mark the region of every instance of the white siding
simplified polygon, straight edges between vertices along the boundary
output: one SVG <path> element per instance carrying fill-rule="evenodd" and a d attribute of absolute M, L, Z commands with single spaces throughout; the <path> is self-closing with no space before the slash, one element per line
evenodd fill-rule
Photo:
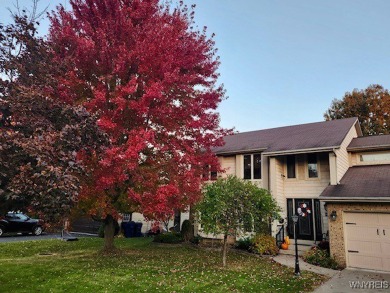
<path fill-rule="evenodd" d="M 235 175 L 239 178 L 243 178 L 243 155 L 237 155 L 236 158 L 236 162 L 235 160 L 236 165 L 235 170 L 236 174 Z"/>
<path fill-rule="evenodd" d="M 139 222 L 143 223 L 141 232 L 143 233 L 147 233 L 151 228 L 153 221 L 146 221 L 144 217 L 141 213 L 136 213 L 136 212 L 132 214 L 132 221 L 137 222 Z M 189 219 L 189 213 L 187 212 L 182 212 L 181 215 L 180 228 L 184 220 Z M 174 226 L 174 223 L 173 218 L 169 223 L 169 228 Z"/>
<path fill-rule="evenodd" d="M 349 153 L 348 155 L 347 148 L 348 146 L 352 140 L 354 138 L 358 136 L 357 133 L 356 128 L 353 126 L 348 133 L 344 139 L 339 149 L 336 149 L 335 151 L 337 158 L 336 157 L 337 163 L 337 182 L 339 183 L 341 179 L 344 175 L 350 166 Z"/>
<path fill-rule="evenodd" d="M 223 173 L 222 177 L 226 177 L 229 175 L 236 175 L 236 157 L 234 156 L 231 156 L 227 157 L 219 157 L 219 161 L 221 165 L 221 168 L 226 172 L 224 173 Z"/>
<path fill-rule="evenodd" d="M 301 155 L 297 156 L 298 171 L 298 175 L 297 179 L 288 179 L 284 176 L 284 190 L 285 198 L 317 198 L 322 192 L 330 183 L 330 178 L 329 159 L 328 154 L 320 153 L 322 154 L 318 154 L 318 158 L 319 178 L 308 178 L 307 172 L 307 161 L 305 155 Z"/>
<path fill-rule="evenodd" d="M 359 159 L 359 155 L 355 153 L 351 153 L 350 156 L 350 162 L 351 166 L 354 166 L 358 164 L 360 160 Z"/>

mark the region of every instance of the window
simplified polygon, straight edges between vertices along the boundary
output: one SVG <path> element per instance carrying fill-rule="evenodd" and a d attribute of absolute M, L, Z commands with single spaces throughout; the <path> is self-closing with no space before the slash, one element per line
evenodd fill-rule
<path fill-rule="evenodd" d="M 218 175 L 217 171 L 213 171 L 213 169 L 210 173 L 210 180 L 217 180 L 218 176 Z"/>
<path fill-rule="evenodd" d="M 244 155 L 244 179 L 261 179 L 261 154 L 254 154 L 252 155 Z"/>
<path fill-rule="evenodd" d="M 390 161 L 390 152 L 383 152 L 381 153 L 376 153 L 364 154 L 360 155 L 360 161 L 363 162 L 381 161 Z"/>
<path fill-rule="evenodd" d="M 256 154 L 254 155 L 253 156 L 254 167 L 253 172 L 253 178 L 256 179 L 261 179 L 261 156 L 260 154 Z"/>
<path fill-rule="evenodd" d="M 309 178 L 317 178 L 318 176 L 318 172 L 317 155 L 315 154 L 309 154 L 308 157 L 308 174 Z"/>
<path fill-rule="evenodd" d="M 296 178 L 296 174 L 295 159 L 295 155 L 290 155 L 288 156 L 287 157 L 287 178 Z"/>
<path fill-rule="evenodd" d="M 203 170 L 203 172 L 202 177 L 207 180 L 217 180 L 218 176 L 218 174 L 216 170 L 215 169 L 208 165 L 206 165 Z"/>
<path fill-rule="evenodd" d="M 244 155 L 244 179 L 251 179 L 251 155 Z"/>

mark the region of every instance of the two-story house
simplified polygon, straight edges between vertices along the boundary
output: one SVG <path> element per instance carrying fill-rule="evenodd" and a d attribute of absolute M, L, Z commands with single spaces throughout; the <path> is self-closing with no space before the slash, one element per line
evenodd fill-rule
<path fill-rule="evenodd" d="M 307 249 L 325 238 L 329 239 L 331 253 L 342 266 L 390 271 L 390 135 L 363 137 L 358 118 L 349 118 L 340 120 L 328 121 L 239 133 L 225 137 L 225 145 L 214 149 L 225 172 L 217 176 L 214 172 L 209 179 L 215 179 L 220 176 L 234 175 L 245 180 L 249 180 L 261 187 L 270 190 L 282 210 L 283 223 L 275 219 L 271 226 L 273 236 L 280 235 L 280 232 L 293 238 L 293 223 L 290 216 L 300 214 L 297 226 L 297 238 Z M 180 227 L 184 219 L 188 219 L 188 213 L 177 213 L 170 226 Z M 144 222 L 143 233 L 150 229 L 150 222 L 145 222 L 141 214 L 133 213 L 133 220 Z"/>
<path fill-rule="evenodd" d="M 300 214 L 297 226 L 297 235 L 298 243 L 311 245 L 329 236 L 332 253 L 341 265 L 382 270 L 390 270 L 390 240 L 390 215 L 384 212 L 390 212 L 390 164 L 389 151 L 390 147 L 390 136 L 363 137 L 357 118 L 345 119 L 298 125 L 240 133 L 225 137 L 225 146 L 214 149 L 225 172 L 222 176 L 231 174 L 246 180 L 250 180 L 259 186 L 270 191 L 282 209 L 283 224 L 275 220 L 272 225 L 272 232 L 275 236 L 281 229 L 293 239 L 293 223 L 290 216 Z M 378 238 L 375 242 L 370 240 L 374 231 Z M 374 254 L 369 253 L 371 245 L 376 245 Z M 379 262 L 385 255 L 388 259 Z M 387 226 L 389 231 L 386 235 Z"/>

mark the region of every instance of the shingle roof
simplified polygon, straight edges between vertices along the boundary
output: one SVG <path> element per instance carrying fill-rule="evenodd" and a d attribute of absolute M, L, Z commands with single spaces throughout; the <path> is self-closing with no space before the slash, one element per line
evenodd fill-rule
<path fill-rule="evenodd" d="M 350 151 L 356 150 L 367 149 L 390 149 L 390 135 L 380 135 L 376 136 L 370 136 L 355 138 L 352 140 L 347 149 Z"/>
<path fill-rule="evenodd" d="M 368 166 L 355 166 L 348 169 L 348 170 L 341 180 L 339 185 L 330 185 L 324 190 L 320 196 L 320 200 L 326 198 L 335 200 L 345 198 L 349 199 L 370 198 L 386 198 L 390 200 L 390 165 L 372 165 Z"/>
<path fill-rule="evenodd" d="M 357 118 L 349 118 L 345 119 L 289 126 L 262 130 L 240 133 L 224 137 L 225 145 L 212 150 L 217 154 L 221 154 L 243 152 L 247 151 L 262 150 L 266 153 L 288 151 L 292 151 L 319 148 L 326 148 L 339 147 L 350 129 L 357 122 Z"/>

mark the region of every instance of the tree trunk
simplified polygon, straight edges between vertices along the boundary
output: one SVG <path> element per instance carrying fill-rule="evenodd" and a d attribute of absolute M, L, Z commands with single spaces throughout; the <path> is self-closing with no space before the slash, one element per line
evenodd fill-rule
<path fill-rule="evenodd" d="M 223 248 L 223 257 L 222 255 L 223 263 L 223 267 L 226 267 L 226 261 L 227 253 L 227 249 L 228 245 L 227 240 L 228 235 L 226 234 L 224 235 Z"/>
<path fill-rule="evenodd" d="M 107 215 L 104 221 L 104 251 L 107 252 L 113 252 L 114 248 L 115 250 L 114 241 L 114 236 L 115 232 L 114 219 L 112 216 L 113 215 Z"/>
<path fill-rule="evenodd" d="M 190 238 L 187 240 L 190 241 L 194 238 L 195 234 L 195 228 L 194 230 L 195 220 L 195 211 L 193 206 L 190 206 L 189 213 L 189 220 L 191 224 L 191 227 L 189 232 Z"/>

